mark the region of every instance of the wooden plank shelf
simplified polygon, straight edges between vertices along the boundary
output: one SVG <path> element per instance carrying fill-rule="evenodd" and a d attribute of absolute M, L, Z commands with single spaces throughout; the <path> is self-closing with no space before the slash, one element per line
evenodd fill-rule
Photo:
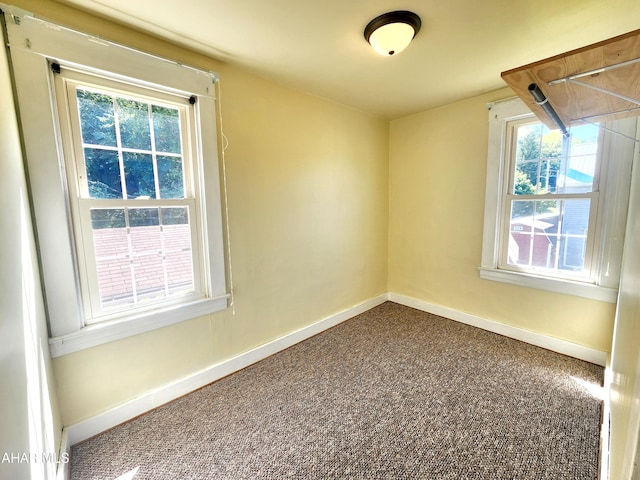
<path fill-rule="evenodd" d="M 552 129 L 558 128 L 548 115 L 534 100 L 529 90 L 529 84 L 536 83 L 560 118 L 567 126 L 586 121 L 595 123 L 609 119 L 640 115 L 640 104 L 569 81 L 557 81 L 588 72 L 593 72 L 588 75 L 581 76 L 575 80 L 640 102 L 640 61 L 634 61 L 640 59 L 640 29 L 591 45 L 507 71 L 501 73 L 502 78 L 531 109 L 545 125 Z"/>

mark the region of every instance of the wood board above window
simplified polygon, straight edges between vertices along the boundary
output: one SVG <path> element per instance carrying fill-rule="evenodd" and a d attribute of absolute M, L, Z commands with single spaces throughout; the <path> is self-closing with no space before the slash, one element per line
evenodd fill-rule
<path fill-rule="evenodd" d="M 640 115 L 640 29 L 619 36 L 543 60 L 510 70 L 501 73 L 502 78 L 514 91 L 549 128 L 554 129 L 559 128 L 546 112 L 533 98 L 529 89 L 530 84 L 537 84 L 546 97 L 548 101 L 565 125 L 582 121 L 591 122 L 600 122 L 606 120 Z"/>

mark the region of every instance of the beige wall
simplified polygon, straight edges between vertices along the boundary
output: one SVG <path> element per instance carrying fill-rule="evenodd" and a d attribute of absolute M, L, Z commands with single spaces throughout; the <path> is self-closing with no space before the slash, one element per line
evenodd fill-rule
<path fill-rule="evenodd" d="M 43 453 L 49 460 L 51 454 L 57 455 L 60 444 L 62 427 L 48 349 L 48 339 L 42 294 L 38 274 L 37 258 L 29 209 L 29 203 L 16 116 L 15 117 L 7 58 L 3 47 L 0 52 L 0 162 L 0 305 L 0 338 L 2 342 L 0 349 L 0 455 L 37 455 L 41 462 L 3 461 L 0 467 L 0 477 L 15 479 L 43 478 L 55 470 L 55 463 L 42 461 Z"/>
<path fill-rule="evenodd" d="M 488 113 L 485 104 L 514 95 L 506 89 L 392 121 L 390 128 L 389 198 L 390 202 L 389 265 L 388 291 L 452 309 L 604 351 L 610 351 L 615 305 L 577 297 L 510 285 L 481 279 L 477 270 L 481 257 L 488 133 Z"/>
<path fill-rule="evenodd" d="M 386 266 L 388 219 L 388 123 L 381 119 L 280 86 L 211 59 L 47 1 L 18 1 L 17 5 L 70 27 L 221 74 L 222 122 L 229 143 L 226 153 L 229 217 L 236 314 L 229 310 L 54 359 L 54 365 L 64 425 L 72 424 L 293 331 L 386 292 Z"/>

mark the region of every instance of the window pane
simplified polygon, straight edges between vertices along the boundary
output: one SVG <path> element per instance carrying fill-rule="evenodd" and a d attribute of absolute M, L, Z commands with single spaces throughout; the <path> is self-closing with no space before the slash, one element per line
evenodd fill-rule
<path fill-rule="evenodd" d="M 127 198 L 156 198 L 153 162 L 152 155 L 148 154 L 123 152 L 123 157 L 127 194 Z"/>
<path fill-rule="evenodd" d="M 178 109 L 153 105 L 144 101 L 133 100 L 105 93 L 98 93 L 78 88 L 77 93 L 82 134 L 85 141 L 85 158 L 89 195 L 93 198 L 123 198 L 121 171 L 124 168 L 126 193 L 124 198 L 166 198 L 176 199 L 185 197 L 183 167 L 183 159 L 181 155 L 180 114 Z M 155 142 L 155 153 L 152 148 L 151 127 L 152 123 Z M 106 145 L 111 148 L 92 148 L 86 145 Z M 117 118 L 114 114 L 114 100 L 117 107 Z M 144 151 L 132 152 L 131 149 Z"/>
<path fill-rule="evenodd" d="M 91 144 L 115 147 L 117 145 L 113 104 L 113 98 L 109 95 L 88 91 L 79 88 L 76 92 L 82 133 L 82 140 L 84 144 Z"/>
<path fill-rule="evenodd" d="M 162 208 L 163 230 L 164 250 L 167 274 L 167 286 L 169 293 L 184 292 L 192 291 L 194 287 L 193 277 L 191 237 L 188 214 L 188 209 L 185 207 L 175 208 Z"/>
<path fill-rule="evenodd" d="M 127 230 L 125 224 L 125 209 L 92 209 L 91 214 L 93 233 L 93 239 L 97 271 L 97 277 L 100 300 L 102 306 L 107 308 L 129 303 L 133 295 L 133 288 Z"/>
<path fill-rule="evenodd" d="M 544 268 L 559 271 L 581 273 L 584 269 L 584 265 L 589 219 L 590 199 L 579 199 L 577 200 L 541 201 L 529 200 L 523 201 L 517 200 L 512 202 L 508 250 L 508 263 L 515 266 Z"/>
<path fill-rule="evenodd" d="M 592 191 L 597 163 L 598 139 L 598 125 L 588 125 L 573 127 L 567 145 L 563 147 L 563 138 L 558 130 L 550 131 L 543 125 L 538 123 L 531 125 L 524 125 L 517 128 L 516 164 L 513 194 L 518 195 L 525 195 L 555 193 L 583 193 Z"/>
<path fill-rule="evenodd" d="M 91 218 L 93 230 L 107 229 L 112 228 L 125 228 L 126 224 L 125 220 L 124 209 L 95 209 L 91 211 Z"/>
<path fill-rule="evenodd" d="M 559 257 L 558 262 L 558 268 L 562 270 L 573 271 L 579 271 L 584 268 L 584 264 L 589 220 L 590 202 L 589 198 L 579 200 L 566 200 L 562 202 L 562 216 L 561 235 L 559 241 L 558 253 Z"/>
<path fill-rule="evenodd" d="M 194 291 L 192 249 L 188 207 L 92 209 L 91 215 L 100 300 L 102 308 L 106 309 L 138 304 L 145 301 L 160 300 L 173 296 L 186 294 Z M 128 219 L 129 228 L 125 227 Z"/>
<path fill-rule="evenodd" d="M 184 198 L 184 184 L 182 164 L 182 157 L 157 156 L 158 179 L 160 194 L 160 198 L 169 199 Z"/>
<path fill-rule="evenodd" d="M 118 115 L 122 147 L 146 150 L 151 151 L 151 141 L 149 121 L 148 104 L 136 101 L 119 98 L 117 99 L 118 111 Z"/>
<path fill-rule="evenodd" d="M 153 105 L 152 110 L 156 151 L 160 152 L 181 154 L 179 111 L 175 109 Z"/>
<path fill-rule="evenodd" d="M 597 125 L 583 125 L 585 126 L 572 127 L 568 156 L 561 166 L 558 179 L 558 193 L 579 193 L 590 192 L 593 190 L 593 186 L 597 162 L 598 142 L 598 129 Z"/>
<path fill-rule="evenodd" d="M 89 196 L 93 198 L 107 199 L 114 198 L 122 198 L 122 191 L 119 161 L 117 152 L 112 150 L 106 150 L 95 148 L 84 148 L 84 157 L 87 177 Z"/>
<path fill-rule="evenodd" d="M 158 208 L 129 209 L 131 254 L 133 275 L 136 292 L 136 302 L 149 299 L 165 296 L 165 284 L 162 245 L 162 234 L 159 222 L 159 213 Z"/>
<path fill-rule="evenodd" d="M 187 225 L 189 222 L 188 213 L 188 209 L 185 207 L 166 207 L 161 209 L 162 215 L 162 221 L 163 225 Z"/>
<path fill-rule="evenodd" d="M 129 225 L 130 227 L 153 226 L 159 226 L 159 215 L 158 208 L 132 208 L 128 209 Z"/>
<path fill-rule="evenodd" d="M 525 125 L 517 127 L 516 164 L 513 193 L 519 195 L 555 193 L 557 183 L 558 171 L 561 165 L 562 145 L 562 137 L 559 131 L 550 131 L 542 124 L 538 123 L 531 125 Z"/>

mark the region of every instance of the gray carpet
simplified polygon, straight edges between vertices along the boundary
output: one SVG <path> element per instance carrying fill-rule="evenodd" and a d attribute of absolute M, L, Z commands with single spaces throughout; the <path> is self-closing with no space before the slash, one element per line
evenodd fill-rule
<path fill-rule="evenodd" d="M 139 466 L 133 480 L 154 479 L 426 479 L 585 480 L 598 478 L 599 431 L 602 401 L 589 392 L 589 384 L 603 385 L 603 368 L 455 322 L 389 302 L 248 368 L 72 448 L 71 480 L 113 480 Z"/>

